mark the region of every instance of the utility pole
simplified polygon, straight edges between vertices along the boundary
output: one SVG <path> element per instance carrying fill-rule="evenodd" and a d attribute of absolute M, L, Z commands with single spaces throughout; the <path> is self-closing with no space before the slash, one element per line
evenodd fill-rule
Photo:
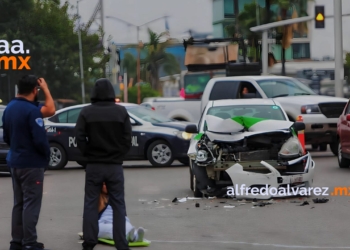
<path fill-rule="evenodd" d="M 78 25 L 78 30 L 79 48 L 80 66 L 80 74 L 81 82 L 82 100 L 83 105 L 85 102 L 85 91 L 84 78 L 83 61 L 82 47 L 81 34 L 80 22 L 79 9 L 79 2 L 83 0 L 78 0 L 77 3 L 77 7 Z"/>
<path fill-rule="evenodd" d="M 123 100 L 124 98 L 123 102 L 126 103 L 128 102 L 128 85 L 127 76 L 127 72 L 124 72 L 124 96 Z"/>
<path fill-rule="evenodd" d="M 133 24 L 116 17 L 110 16 L 106 16 L 106 18 L 111 18 L 118 21 L 122 22 L 130 26 L 133 26 L 137 28 L 137 50 L 138 54 L 137 59 L 137 85 L 138 89 L 137 93 L 138 99 L 138 104 L 142 103 L 141 102 L 141 94 L 140 83 L 141 79 L 140 72 L 140 56 L 141 47 L 143 46 L 142 41 L 141 42 L 139 36 L 140 28 L 143 26 L 151 23 L 160 19 L 166 18 L 169 16 L 166 16 L 160 17 L 145 23 L 141 25 L 135 25 Z"/>
<path fill-rule="evenodd" d="M 343 44 L 342 23 L 342 0 L 333 0 L 334 4 L 334 37 L 335 41 L 334 45 L 335 49 L 335 96 L 338 97 L 343 97 L 343 84 L 344 72 L 343 51 Z"/>
<path fill-rule="evenodd" d="M 140 80 L 141 82 L 140 62 L 141 40 L 140 42 L 139 35 L 140 28 L 141 27 L 137 26 L 137 43 L 138 41 L 137 48 L 138 55 L 137 58 L 137 101 L 139 105 L 141 102 L 141 95 Z"/>
<path fill-rule="evenodd" d="M 100 0 L 100 11 L 101 21 L 100 19 L 101 23 L 101 27 L 104 33 L 104 14 L 103 0 Z M 104 34 L 102 36 L 102 45 L 104 49 Z"/>

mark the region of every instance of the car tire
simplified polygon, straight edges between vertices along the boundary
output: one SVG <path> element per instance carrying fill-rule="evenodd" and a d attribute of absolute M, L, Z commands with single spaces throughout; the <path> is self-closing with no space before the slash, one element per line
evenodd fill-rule
<path fill-rule="evenodd" d="M 349 168 L 350 164 L 350 159 L 344 158 L 342 155 L 342 151 L 341 153 L 342 148 L 341 143 L 342 142 L 338 141 L 338 157 L 337 155 L 338 163 L 340 168 Z"/>
<path fill-rule="evenodd" d="M 189 166 L 189 158 L 182 158 L 178 159 L 179 162 L 186 166 Z"/>
<path fill-rule="evenodd" d="M 327 146 L 329 146 L 325 143 L 321 143 L 319 146 L 319 150 L 322 151 L 327 151 Z"/>
<path fill-rule="evenodd" d="M 153 166 L 160 167 L 169 166 L 173 163 L 174 159 L 172 150 L 170 146 L 166 141 L 162 140 L 157 140 L 150 144 L 150 145 L 147 150 L 147 158 Z"/>
<path fill-rule="evenodd" d="M 196 179 L 195 175 L 192 173 L 191 177 L 192 181 L 192 186 L 193 196 L 196 198 L 203 198 L 203 194 L 197 187 L 198 181 Z"/>
<path fill-rule="evenodd" d="M 78 164 L 84 168 L 85 170 L 86 168 L 87 163 L 85 162 L 77 161 L 77 165 Z"/>
<path fill-rule="evenodd" d="M 190 189 L 192 192 L 194 187 L 193 182 L 193 173 L 191 167 L 189 167 L 190 181 Z"/>
<path fill-rule="evenodd" d="M 330 148 L 332 152 L 335 156 L 338 156 L 338 142 L 334 142 L 330 144 Z"/>
<path fill-rule="evenodd" d="M 63 169 L 66 165 L 68 161 L 66 152 L 63 147 L 59 144 L 55 143 L 50 143 L 50 160 L 48 168 L 50 170 L 58 170 Z"/>

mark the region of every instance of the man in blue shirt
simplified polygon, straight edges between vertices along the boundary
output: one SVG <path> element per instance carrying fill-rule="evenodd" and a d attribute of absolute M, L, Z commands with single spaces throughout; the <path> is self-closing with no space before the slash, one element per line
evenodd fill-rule
<path fill-rule="evenodd" d="M 33 250 L 44 250 L 44 244 L 37 242 L 36 226 L 38 221 L 41 207 L 43 190 L 44 170 L 48 166 L 50 154 L 50 150 L 43 120 L 43 106 L 38 106 L 37 101 L 39 88 L 43 90 L 47 100 L 52 100 L 50 92 L 44 79 L 31 75 L 26 75 L 17 83 L 18 91 L 18 95 L 7 106 L 3 115 L 3 122 L 4 140 L 10 147 L 10 151 L 7 157 L 8 162 L 11 172 L 14 194 L 14 204 L 12 214 L 12 238 L 10 250 L 20 250 L 24 249 Z M 46 111 L 48 113 L 53 113 L 54 110 Z"/>

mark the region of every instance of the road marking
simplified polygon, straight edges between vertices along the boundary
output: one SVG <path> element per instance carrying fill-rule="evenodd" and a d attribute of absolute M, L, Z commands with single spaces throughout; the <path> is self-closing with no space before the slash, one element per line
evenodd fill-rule
<path fill-rule="evenodd" d="M 257 246 L 264 246 L 273 247 L 284 248 L 303 249 L 350 249 L 350 247 L 344 247 L 326 246 L 328 247 L 320 246 L 308 246 L 288 245 L 272 244 L 252 243 L 248 242 L 230 241 L 173 241 L 155 240 L 150 240 L 151 242 L 164 243 L 205 243 L 207 244 L 212 243 L 231 244 L 243 244 Z"/>

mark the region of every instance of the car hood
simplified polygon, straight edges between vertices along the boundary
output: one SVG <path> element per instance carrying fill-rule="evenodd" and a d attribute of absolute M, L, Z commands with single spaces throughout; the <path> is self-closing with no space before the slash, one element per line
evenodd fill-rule
<path fill-rule="evenodd" d="M 207 128 L 207 132 L 205 132 L 211 141 L 221 141 L 225 142 L 242 140 L 247 137 L 256 135 L 260 134 L 280 132 L 285 133 L 290 133 L 290 128 L 294 123 L 289 121 L 273 120 L 251 117 L 239 116 L 227 119 L 218 118 L 218 117 L 210 115 L 206 115 Z M 203 134 L 202 132 L 195 137 L 195 139 L 199 140 Z"/>
<path fill-rule="evenodd" d="M 176 129 L 180 131 L 185 131 L 186 126 L 190 124 L 194 124 L 195 123 L 187 122 L 178 121 L 174 121 L 172 122 L 156 123 L 151 123 L 155 126 L 162 127 L 172 128 Z"/>
<path fill-rule="evenodd" d="M 343 98 L 329 96 L 317 95 L 305 95 L 303 96 L 292 96 L 273 98 L 281 104 L 293 104 L 303 106 L 301 105 L 306 105 L 322 103 L 337 102 L 342 102 L 347 103 L 349 99 Z"/>

